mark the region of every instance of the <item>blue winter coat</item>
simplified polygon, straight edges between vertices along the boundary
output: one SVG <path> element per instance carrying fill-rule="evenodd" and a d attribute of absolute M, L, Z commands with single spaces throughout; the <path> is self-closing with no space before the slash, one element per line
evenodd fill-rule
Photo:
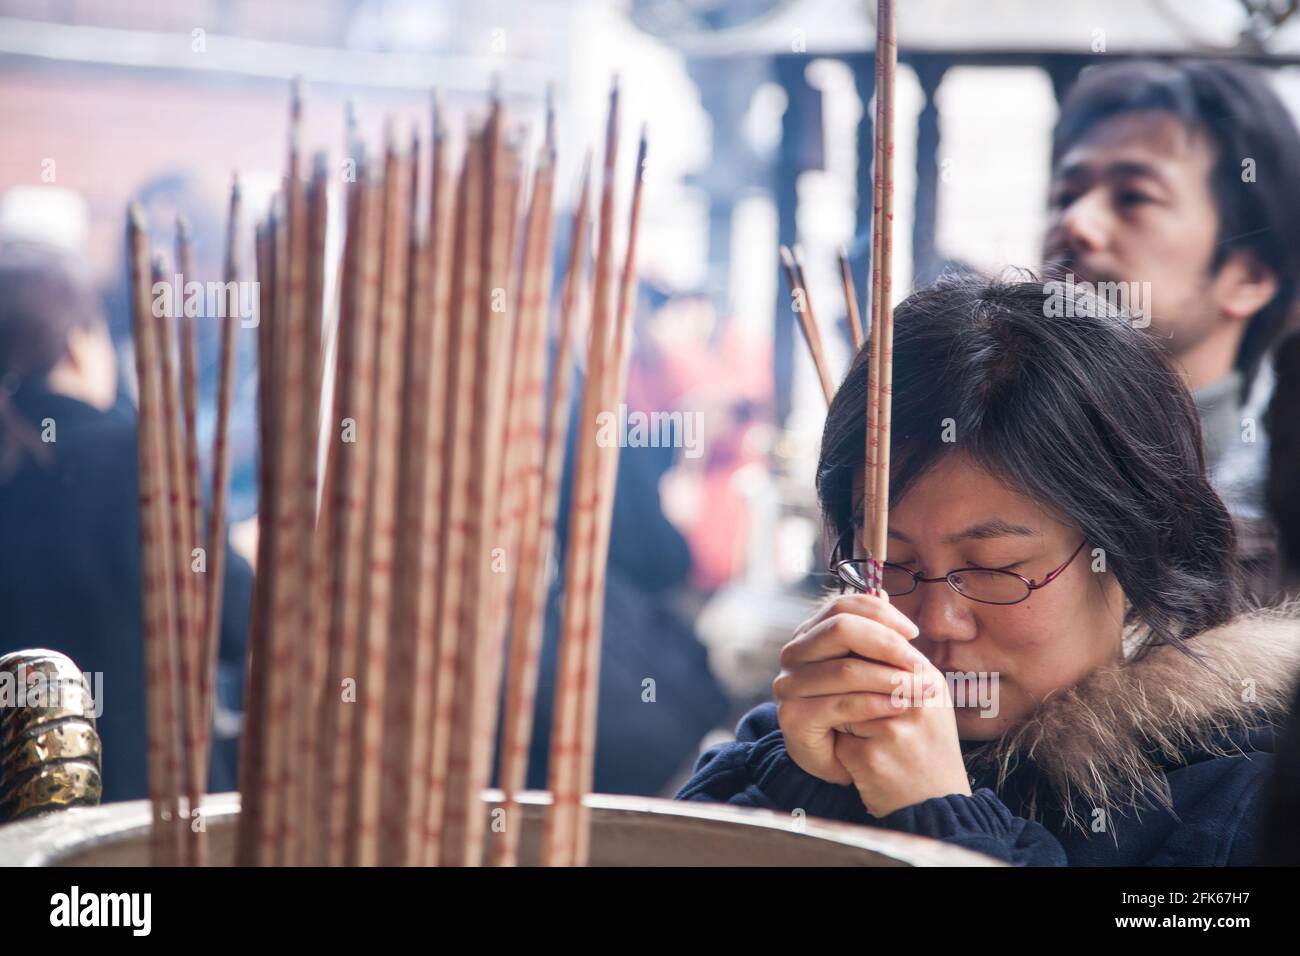
<path fill-rule="evenodd" d="M 703 755 L 677 798 L 782 810 L 931 837 L 1020 866 L 1227 866 L 1251 864 L 1256 856 L 1256 834 L 1268 806 L 1274 731 L 1284 723 L 1299 660 L 1300 623 L 1286 611 L 1258 612 L 1202 634 L 1193 643 L 1207 667 L 1169 647 L 1155 648 L 1142 658 L 1102 668 L 1076 686 L 1046 698 L 1030 716 L 995 742 L 962 742 L 973 793 L 932 798 L 877 819 L 868 814 L 854 787 L 827 783 L 801 770 L 788 755 L 773 704 L 760 705 L 741 720 L 735 742 L 715 746 Z"/>

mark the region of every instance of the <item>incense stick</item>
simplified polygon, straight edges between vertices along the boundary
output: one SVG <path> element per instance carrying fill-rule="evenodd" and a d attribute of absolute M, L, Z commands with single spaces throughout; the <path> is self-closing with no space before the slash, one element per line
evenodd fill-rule
<path fill-rule="evenodd" d="M 465 154 L 458 192 L 453 270 L 451 339 L 448 350 L 448 431 L 442 513 L 446 516 L 442 536 L 439 564 L 442 574 L 438 613 L 438 650 L 434 704 L 435 714 L 431 741 L 427 863 L 438 866 L 443 860 L 444 842 L 460 840 L 459 822 L 449 819 L 446 806 L 449 796 L 451 734 L 462 662 L 459 645 L 468 526 L 464 518 L 470 495 L 471 440 L 475 413 L 473 372 L 477 342 L 473 324 L 478 311 L 481 255 L 484 136 L 480 131 L 472 135 Z"/>
<path fill-rule="evenodd" d="M 536 694 L 539 649 L 544 623 L 547 565 L 552 549 L 565 444 L 568 428 L 568 411 L 573 369 L 570 352 L 588 222 L 590 155 L 583 166 L 578 204 L 573 219 L 567 267 L 563 285 L 556 353 L 545 421 L 537 423 L 547 428 L 540 472 L 540 484 L 536 506 L 524 518 L 528 541 L 522 554 L 516 590 L 499 777 L 504 799 L 506 831 L 494 847 L 494 864 L 508 866 L 516 863 L 521 828 L 518 819 L 517 794 L 525 785 Z M 542 377 L 545 373 L 545 307 L 549 295 L 538 294 L 537 345 Z M 554 168 L 553 148 L 548 160 Z M 549 264 L 549 252 L 542 259 Z"/>
<path fill-rule="evenodd" d="M 548 772 L 552 801 L 547 810 L 543 840 L 543 865 L 573 865 L 577 847 L 581 730 L 584 666 L 586 659 L 593 578 L 597 513 L 599 498 L 601 448 L 590 433 L 579 436 L 565 556 L 564 605 L 554 701 Z M 615 171 L 617 151 L 618 89 L 616 84 L 610 95 L 600 213 L 600 231 L 595 264 L 591 331 L 580 421 L 585 430 L 595 424 L 605 393 L 615 319 L 613 297 L 613 248 Z"/>
<path fill-rule="evenodd" d="M 204 627 L 204 643 L 201 663 L 200 746 L 204 755 L 209 751 L 215 692 L 215 674 L 221 628 L 226 558 L 226 514 L 230 468 L 229 430 L 237 353 L 236 330 L 241 318 L 237 313 L 219 318 L 221 327 L 216 419 L 213 438 L 211 500 L 206 537 L 209 559 Z M 241 198 L 237 179 L 231 189 L 224 269 L 224 280 L 228 287 L 239 281 L 238 238 Z M 206 760 L 202 780 L 206 791 Z"/>
<path fill-rule="evenodd" d="M 508 414 L 503 442 L 505 457 L 500 486 L 502 508 L 497 517 L 498 532 L 508 540 L 519 559 L 511 593 L 499 593 L 497 616 L 500 623 L 493 623 L 493 638 L 502 632 L 507 609 L 514 607 L 509 650 L 512 660 L 518 650 L 525 650 L 532 612 L 525 594 L 531 595 L 540 536 L 540 527 L 543 411 L 542 406 L 546 367 L 544 323 L 545 304 L 549 297 L 550 211 L 554 155 L 550 139 L 540 150 L 524 227 L 517 310 L 518 318 L 510 372 Z M 500 827 L 494 827 L 492 863 L 504 864 L 509 854 L 512 829 L 518 829 L 518 820 L 511 820 L 509 805 Z M 499 660 L 492 673 L 499 692 L 502 670 Z M 506 724 L 515 715 L 509 714 L 511 686 L 507 685 Z M 507 796 L 507 804 L 512 806 L 513 792 Z"/>
<path fill-rule="evenodd" d="M 503 105 L 496 97 L 489 118 L 485 136 L 482 256 L 483 278 L 477 335 L 475 407 L 480 413 L 474 437 L 472 470 L 477 479 L 471 486 L 467 513 L 469 528 L 465 568 L 465 600 L 462 608 L 459 679 L 448 770 L 447 822 L 443 850 L 448 865 L 477 865 L 481 862 L 484 819 L 479 795 L 486 779 L 493 714 L 488 712 L 494 706 L 492 664 L 500 646 L 496 630 L 500 620 L 492 604 L 497 591 L 496 575 L 503 573 L 504 561 L 510 558 L 508 543 L 498 538 L 499 487 L 508 382 L 507 351 L 501 344 L 512 341 L 515 317 L 510 307 L 510 233 L 515 192 L 511 184 L 512 159 L 505 140 Z"/>
<path fill-rule="evenodd" d="M 880 234 L 879 261 L 872 266 L 879 288 L 878 312 L 873 317 L 872 341 L 877 342 L 875 366 L 879 374 L 871 394 L 878 411 L 873 444 L 868 442 L 869 461 L 874 449 L 874 483 L 870 505 L 870 552 L 875 591 L 882 592 L 881 575 L 887 556 L 887 539 L 890 456 L 889 452 L 892 393 L 892 229 L 893 221 L 894 83 L 896 64 L 896 42 L 895 9 L 893 0 L 878 0 L 878 23 L 879 47 L 883 53 L 879 74 L 883 84 L 877 89 L 877 148 L 879 167 L 876 177 L 881 200 L 877 229 Z"/>
<path fill-rule="evenodd" d="M 201 535 L 201 485 L 196 428 L 198 395 L 197 366 L 196 315 L 187 315 L 182 303 L 187 298 L 183 293 L 176 305 L 176 317 L 179 327 L 180 380 L 179 387 L 181 418 L 177 423 L 176 436 L 183 441 L 181 499 L 176 513 L 182 532 L 177 555 L 178 585 L 183 589 L 184 625 L 178 637 L 186 743 L 186 792 L 188 813 L 192 819 L 196 814 L 205 785 L 207 757 L 201 689 L 204 610 L 205 599 L 194 562 L 203 543 Z M 182 291 L 194 279 L 190 238 L 185 220 L 178 217 L 176 225 L 176 264 Z M 200 866 L 206 864 L 207 851 L 206 828 L 190 826 L 186 838 L 187 864 Z"/>
<path fill-rule="evenodd" d="M 264 739 L 261 730 L 265 709 L 263 698 L 266 672 L 259 664 L 265 659 L 269 628 L 270 579 L 273 574 L 274 523 L 270 519 L 273 495 L 272 464 L 273 455 L 269 453 L 274 437 L 270 397 L 275 370 L 272 359 L 271 336 L 275 310 L 276 235 L 279 210 L 273 206 L 266 222 L 258 227 L 256 234 L 256 270 L 259 286 L 258 341 L 258 424 L 259 428 L 258 531 L 257 567 L 250 624 L 245 715 L 244 724 L 254 730 L 241 736 L 240 775 L 241 811 L 239 816 L 236 865 L 252 865 L 258 862 L 259 836 L 261 824 Z"/>
<path fill-rule="evenodd" d="M 289 752 L 291 748 L 294 645 L 300 619 L 298 605 L 303 589 L 304 544 L 298 506 L 305 464 L 297 450 L 302 418 L 303 357 L 300 347 L 306 320 L 305 286 L 306 201 L 296 162 L 296 138 L 293 159 L 285 185 L 287 214 L 282 235 L 285 268 L 277 270 L 277 313 L 272 334 L 277 373 L 272 401 L 277 441 L 271 450 L 274 457 L 275 493 L 271 519 L 276 529 L 275 566 L 271 582 L 271 625 L 268 653 L 260 666 L 268 668 L 266 724 L 266 759 L 263 783 L 265 804 L 260 849 L 264 862 L 284 865 L 287 845 L 295 840 L 297 831 L 289 802 Z"/>
<path fill-rule="evenodd" d="M 150 844 L 153 865 L 176 865 L 180 862 L 178 804 L 180 768 L 176 730 L 179 722 L 175 662 L 171 650 L 175 636 L 172 626 L 172 569 L 168 561 L 169 527 L 167 473 L 157 331 L 152 312 L 151 282 L 154 278 L 149 261 L 145 227 L 140 209 L 133 205 L 130 210 L 127 239 L 132 298 L 133 333 L 139 389 L 138 473 L 141 516 L 141 569 L 145 647 L 146 728 L 152 822 Z"/>
<path fill-rule="evenodd" d="M 487 578 L 487 603 L 480 608 L 483 633 L 477 666 L 468 785 L 472 813 L 465 855 L 472 865 L 482 862 L 486 823 L 480 796 L 489 783 L 499 722 L 509 598 L 521 559 L 520 509 L 527 506 L 527 477 L 517 475 L 520 456 L 532 456 L 536 442 L 540 389 L 527 382 L 526 355 L 539 349 L 537 294 L 542 286 L 542 244 L 548 244 L 550 218 L 549 169 L 543 165 L 538 170 L 540 181 L 533 218 L 519 215 L 524 196 L 523 133 L 517 134 L 507 146 L 508 200 L 497 208 L 506 218 L 507 246 L 496 253 L 504 256 L 507 298 L 515 289 L 515 309 L 504 316 L 496 334 L 514 346 L 510 354 L 502 356 L 493 402 L 497 407 L 492 419 L 498 455 L 490 467 L 487 489 L 498 488 L 485 516 L 491 517 L 492 574 Z M 499 819 L 494 821 L 493 836 L 500 834 Z M 513 253 L 517 245 L 520 249 L 517 261 Z"/>
<path fill-rule="evenodd" d="M 262 645 L 263 656 L 252 660 L 253 671 L 263 671 L 259 687 L 262 711 L 262 748 L 259 821 L 256 855 L 260 863 L 283 865 L 287 838 L 294 834 L 288 803 L 288 756 L 292 716 L 291 693 L 293 651 L 290 632 L 298 623 L 297 603 L 302 587 L 302 537 L 296 509 L 303 465 L 297 453 L 296 437 L 301 421 L 302 355 L 296 347 L 305 326 L 305 279 L 306 207 L 300 167 L 302 100 L 301 81 L 295 81 L 291 101 L 288 146 L 288 168 L 282 186 L 283 213 L 275 230 L 274 310 L 271 329 L 263 340 L 269 347 L 264 365 L 272 371 L 262 395 L 267 404 L 272 443 L 262 447 L 269 464 L 268 500 L 259 501 L 259 533 L 272 533 L 271 567 L 258 570 L 266 579 L 266 637 Z"/>
<path fill-rule="evenodd" d="M 162 434 L 167 482 L 168 543 L 166 553 L 170 576 L 169 631 L 173 636 L 166 646 L 168 655 L 174 655 L 178 682 L 180 789 L 186 798 L 188 808 L 176 819 L 176 834 L 185 852 L 185 862 L 193 864 L 193 848 L 181 816 L 188 818 L 190 807 L 197 804 L 198 771 L 194 762 L 196 739 L 194 703 L 191 696 L 197 676 L 191 660 L 192 576 L 190 569 L 189 495 L 181 421 L 180 387 L 175 360 L 176 345 L 171 313 L 167 310 L 155 311 L 158 340 L 163 422 Z M 167 281 L 160 258 L 155 258 L 152 276 L 155 284 Z"/>
<path fill-rule="evenodd" d="M 413 764 L 414 698 L 420 691 L 416 672 L 417 644 L 424 638 L 415 625 L 423 544 L 419 535 L 424 509 L 423 487 L 425 470 L 434 465 L 427 459 L 428 393 L 431 383 L 431 324 L 426 301 L 429 270 L 419 211 L 420 137 L 413 129 L 410 148 L 407 229 L 408 244 L 402 380 L 396 528 L 397 532 L 393 606 L 384 723 L 388 729 L 383 739 L 379 861 L 382 866 L 406 864 Z"/>
<path fill-rule="evenodd" d="M 405 839 L 401 863 L 421 866 L 427 853 L 428 780 L 430 763 L 438 635 L 434 629 L 440 588 L 439 548 L 443 521 L 440 508 L 444 476 L 448 344 L 450 333 L 452 221 L 454 210 L 453 177 L 447 133 L 442 124 L 440 106 L 436 93 L 433 102 L 428 223 L 420 263 L 423 276 L 419 292 L 427 315 L 420 324 L 427 326 L 426 369 L 422 384 L 423 445 L 417 448 L 423 463 L 420 486 L 412 491 L 420 496 L 418 521 L 411 530 L 418 543 L 409 626 L 414 632 L 414 657 L 410 665 L 415 684 L 410 716 L 412 726 L 405 747 L 405 817 L 400 821 Z"/>
<path fill-rule="evenodd" d="M 373 391 L 372 357 L 374 350 L 377 296 L 373 292 L 378 259 L 375 241 L 378 236 L 378 191 L 374 169 L 362 146 L 356 151 L 357 181 L 350 189 L 347 238 L 342 285 L 338 361 L 331 443 L 336 454 L 337 476 L 333 499 L 330 644 L 326 684 L 321 696 L 322 723 L 328 750 L 318 762 L 323 776 L 321 799 L 327 821 L 326 862 L 336 866 L 348 860 L 348 821 L 352 814 L 350 781 L 353 775 L 353 725 L 355 720 L 356 680 L 361 631 L 361 597 L 365 571 L 363 566 L 370 467 Z"/>
<path fill-rule="evenodd" d="M 408 160 L 390 138 L 386 157 L 383 190 L 382 260 L 380 274 L 379 320 L 374 365 L 373 453 L 367 556 L 366 624 L 359 660 L 358 689 L 361 719 L 355 723 L 352 825 L 351 841 L 356 865 L 375 865 L 378 861 L 385 682 L 392 609 L 392 593 L 395 535 L 402 352 L 404 346 L 406 275 L 408 248 L 407 219 L 409 211 L 406 195 L 409 185 Z"/>
<path fill-rule="evenodd" d="M 287 822 L 285 861 L 291 865 L 307 865 L 315 827 L 308 808 L 315 807 L 313 790 L 317 729 L 315 725 L 316 697 L 325 661 L 324 603 L 315 599 L 322 590 L 325 560 L 317 522 L 317 505 L 319 418 L 322 382 L 321 333 L 324 302 L 325 238 L 327 223 L 328 166 L 325 154 L 319 153 L 314 157 L 312 177 L 305 198 L 305 234 L 302 252 L 305 268 L 301 336 L 290 346 L 299 352 L 302 367 L 299 423 L 295 434 L 299 484 L 294 494 L 295 507 L 290 517 L 297 522 L 299 541 L 299 569 L 294 608 L 298 621 L 295 653 L 290 659 L 290 700 L 294 734 L 288 753 L 285 818 Z"/>
<path fill-rule="evenodd" d="M 825 398 L 828 406 L 833 399 L 835 388 L 826 362 L 819 330 L 812 315 L 807 291 L 800 278 L 794 257 L 786 246 L 782 245 L 779 250 L 781 259 L 791 291 L 792 299 L 792 307 L 797 316 Z"/>
<path fill-rule="evenodd" d="M 852 347 L 855 354 L 862 348 L 864 336 L 851 268 L 846 250 L 842 246 L 839 252 L 839 261 L 842 283 L 846 304 L 846 314 L 850 331 Z"/>
<path fill-rule="evenodd" d="M 589 811 L 581 798 L 593 790 L 597 711 L 606 572 L 619 451 L 618 445 L 603 449 L 595 534 L 595 560 L 587 621 L 588 645 L 584 661 L 584 671 L 578 685 L 584 689 L 580 722 L 581 733 L 578 758 L 577 817 L 573 866 L 587 866 L 590 843 Z M 647 146 L 646 132 L 643 127 L 638 148 L 629 223 L 629 235 L 620 284 L 615 342 L 611 353 L 612 363 L 602 406 L 609 411 L 620 401 L 626 389 L 636 288 L 636 258 Z"/>

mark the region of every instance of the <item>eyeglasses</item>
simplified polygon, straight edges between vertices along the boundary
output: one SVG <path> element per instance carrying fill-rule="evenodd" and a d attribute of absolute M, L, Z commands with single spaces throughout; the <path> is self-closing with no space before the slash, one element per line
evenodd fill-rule
<path fill-rule="evenodd" d="M 882 588 L 889 597 L 899 597 L 912 593 L 919 585 L 946 581 L 955 592 L 977 602 L 995 605 L 1012 605 L 1026 600 L 1032 592 L 1052 582 L 1072 563 L 1087 542 L 1085 538 L 1064 563 L 1037 583 L 1012 571 L 974 567 L 955 569 L 942 576 L 929 578 L 921 576 L 903 566 L 887 562 L 883 565 Z M 868 582 L 870 558 L 853 558 L 836 561 L 833 553 L 831 570 L 843 582 L 856 590 L 866 592 L 872 590 Z M 837 542 L 835 553 L 841 548 Z"/>

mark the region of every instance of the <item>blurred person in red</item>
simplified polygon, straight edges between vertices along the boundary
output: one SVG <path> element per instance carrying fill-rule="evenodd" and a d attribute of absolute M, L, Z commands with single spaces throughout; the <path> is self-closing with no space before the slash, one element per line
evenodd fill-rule
<path fill-rule="evenodd" d="M 751 335 L 736 320 L 719 324 L 716 312 L 708 298 L 699 294 L 660 298 L 658 308 L 648 309 L 632 356 L 627 395 L 628 415 L 648 415 L 652 435 L 657 414 L 672 423 L 679 453 L 664 480 L 664 510 L 686 537 L 692 557 L 691 585 L 702 591 L 711 593 L 743 572 L 750 514 L 736 484 L 738 475 L 748 466 L 764 467 L 768 410 L 771 400 L 771 342 Z"/>

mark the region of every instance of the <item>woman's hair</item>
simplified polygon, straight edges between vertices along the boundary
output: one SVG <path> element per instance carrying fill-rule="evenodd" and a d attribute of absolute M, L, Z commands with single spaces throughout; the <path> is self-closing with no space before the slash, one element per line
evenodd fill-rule
<path fill-rule="evenodd" d="M 99 305 L 88 283 L 66 257 L 44 247 L 14 244 L 0 249 L 0 482 L 9 479 L 29 454 L 39 459 L 49 457 L 34 428 L 16 409 L 11 401 L 24 387 L 42 382 L 65 355 L 72 329 L 104 322 Z"/>
<path fill-rule="evenodd" d="M 1151 337 L 1119 311 L 1072 284 L 950 275 L 907 298 L 894 313 L 890 504 L 947 452 L 962 451 L 997 478 L 1080 528 L 1092 548 L 1101 548 L 1129 603 L 1130 622 L 1146 627 L 1145 645 L 1181 642 L 1232 617 L 1241 607 L 1243 593 L 1230 516 L 1207 480 L 1199 419 L 1189 393 Z M 828 410 L 816 482 L 824 518 L 835 539 L 842 539 L 854 525 L 853 481 L 864 460 L 868 365 L 866 348 L 860 351 Z"/>

